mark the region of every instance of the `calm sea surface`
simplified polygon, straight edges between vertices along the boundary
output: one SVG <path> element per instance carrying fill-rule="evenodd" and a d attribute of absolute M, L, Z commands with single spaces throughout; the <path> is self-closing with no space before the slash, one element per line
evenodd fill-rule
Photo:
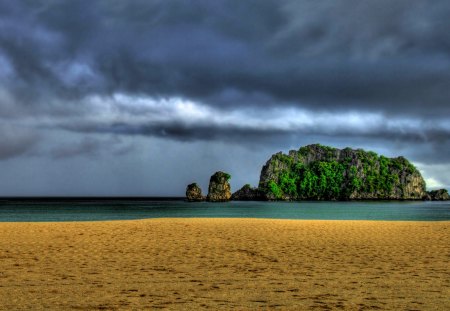
<path fill-rule="evenodd" d="M 22 202 L 17 201 L 5 202 L 0 201 L 0 222 L 32 222 L 55 221 L 85 221 L 120 220 L 171 217 L 244 218 L 299 219 L 354 220 L 396 220 L 437 221 L 450 220 L 450 202 L 294 202 L 266 202 L 190 203 L 180 200 L 153 200 L 139 201 L 115 200 L 113 201 L 38 201 L 34 202 L 30 201 Z"/>

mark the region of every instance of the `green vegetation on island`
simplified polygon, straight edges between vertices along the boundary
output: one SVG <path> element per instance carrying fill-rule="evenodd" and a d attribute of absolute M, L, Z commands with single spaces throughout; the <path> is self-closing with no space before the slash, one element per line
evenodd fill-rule
<path fill-rule="evenodd" d="M 260 190 L 266 194 L 267 199 L 272 200 L 336 200 L 359 199 L 422 199 L 425 194 L 425 183 L 419 171 L 404 157 L 388 158 L 370 151 L 346 148 L 342 150 L 317 144 L 301 147 L 298 151 L 292 150 L 288 155 L 281 153 L 274 154 L 262 169 L 259 186 Z"/>
<path fill-rule="evenodd" d="M 313 144 L 289 151 L 288 155 L 280 152 L 271 156 L 262 169 L 258 187 L 254 188 L 247 184 L 232 194 L 229 182 L 231 176 L 227 173 L 219 171 L 211 176 L 206 198 L 202 196 L 201 189 L 194 183 L 187 186 L 186 194 L 188 201 L 201 201 L 222 202 L 230 200 L 361 200 L 446 200 L 450 199 L 448 192 L 444 189 L 427 192 L 425 182 L 418 170 L 404 157 L 389 158 L 371 151 L 347 148 L 339 149 L 318 144 Z"/>

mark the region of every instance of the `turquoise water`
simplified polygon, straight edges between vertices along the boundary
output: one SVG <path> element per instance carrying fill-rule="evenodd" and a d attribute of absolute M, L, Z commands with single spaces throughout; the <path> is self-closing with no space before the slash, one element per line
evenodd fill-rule
<path fill-rule="evenodd" d="M 0 202 L 0 222 L 81 221 L 120 220 L 169 217 L 248 218 L 295 219 L 350 220 L 396 220 L 437 221 L 450 220 L 450 202 L 266 202 L 190 203 L 180 200 L 125 201 L 65 201 L 57 202 L 53 201 L 45 202 L 40 201 L 34 202 Z"/>

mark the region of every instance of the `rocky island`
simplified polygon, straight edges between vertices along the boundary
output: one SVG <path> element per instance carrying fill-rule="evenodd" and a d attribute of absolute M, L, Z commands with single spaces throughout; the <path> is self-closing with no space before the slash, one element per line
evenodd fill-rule
<path fill-rule="evenodd" d="M 196 183 L 192 183 L 187 186 L 186 193 L 187 200 L 190 202 L 206 201 L 205 200 L 212 202 L 225 202 L 230 200 L 231 196 L 231 188 L 229 182 L 231 177 L 229 174 L 219 171 L 211 176 L 209 185 L 208 190 L 208 194 L 205 198 L 202 194 L 202 190 Z"/>
<path fill-rule="evenodd" d="M 205 199 L 206 198 L 202 195 L 202 191 L 201 188 L 196 184 L 198 183 L 192 183 L 188 185 L 186 191 L 186 196 L 187 200 L 191 202 L 195 202 L 204 201 Z"/>
<path fill-rule="evenodd" d="M 371 151 L 347 148 L 339 149 L 318 144 L 314 144 L 289 151 L 288 155 L 280 152 L 273 155 L 262 168 L 258 188 L 253 188 L 248 184 L 231 195 L 228 181 L 231 175 L 223 172 L 217 172 L 211 177 L 207 199 L 212 202 L 234 200 L 264 200 L 268 201 L 277 200 L 295 201 L 300 200 L 450 200 L 447 189 L 443 189 L 427 192 L 425 181 L 416 167 L 403 157 L 389 158 Z M 190 184 L 186 193 L 189 201 L 195 201 L 199 197 L 196 193 L 200 193 L 201 198 L 201 190 L 193 188 Z"/>
<path fill-rule="evenodd" d="M 289 154 L 277 153 L 270 158 L 262 169 L 258 188 L 263 189 L 268 199 L 297 200 L 321 200 L 382 199 L 397 200 L 402 199 L 411 200 L 422 199 L 426 194 L 425 182 L 418 170 L 404 157 L 390 158 L 379 156 L 374 152 L 348 148 L 340 149 L 316 144 L 302 147 L 298 150 L 291 150 Z"/>
<path fill-rule="evenodd" d="M 208 191 L 207 200 L 213 202 L 225 202 L 230 200 L 231 196 L 231 188 L 229 182 L 231 177 L 229 174 L 219 171 L 211 176 Z"/>

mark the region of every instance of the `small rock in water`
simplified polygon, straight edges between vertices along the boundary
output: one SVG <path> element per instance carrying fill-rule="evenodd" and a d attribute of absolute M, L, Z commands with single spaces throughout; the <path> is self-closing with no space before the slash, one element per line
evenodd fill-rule
<path fill-rule="evenodd" d="M 450 196 L 447 190 L 445 189 L 440 189 L 438 190 L 428 191 L 425 198 L 426 200 L 439 201 L 443 201 L 450 200 Z"/>
<path fill-rule="evenodd" d="M 241 201 L 253 201 L 264 200 L 264 193 L 260 190 L 257 188 L 253 188 L 248 184 L 246 184 L 240 189 L 234 193 L 233 193 L 231 198 L 232 200 Z"/>
<path fill-rule="evenodd" d="M 204 201 L 205 199 L 203 195 L 202 194 L 201 188 L 196 184 L 198 183 L 192 183 L 187 186 L 186 193 L 187 200 L 191 202 L 195 202 Z"/>

